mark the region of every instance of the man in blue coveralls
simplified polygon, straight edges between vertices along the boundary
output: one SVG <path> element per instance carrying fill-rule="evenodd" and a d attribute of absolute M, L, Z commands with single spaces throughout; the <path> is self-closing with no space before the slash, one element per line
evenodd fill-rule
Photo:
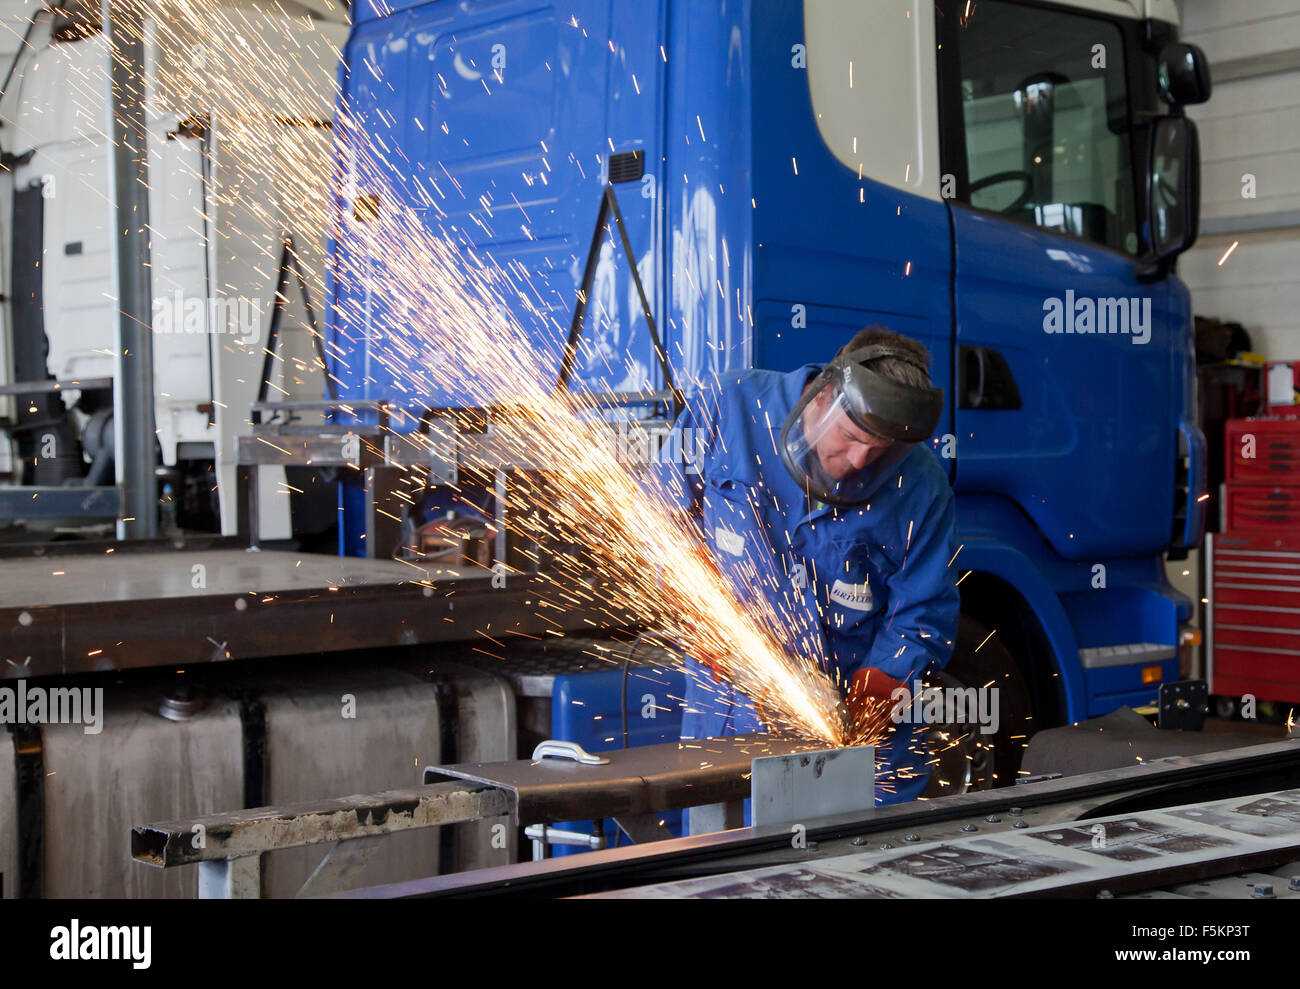
<path fill-rule="evenodd" d="M 825 368 L 810 364 L 789 373 L 758 370 L 727 373 L 695 395 L 676 422 L 696 454 L 666 471 L 674 499 L 695 518 L 714 560 L 742 602 L 762 593 L 784 624 L 791 654 L 815 658 L 846 695 L 847 710 L 860 717 L 868 706 L 888 703 L 893 690 L 949 662 L 958 624 L 959 597 L 954 578 L 954 500 L 946 474 L 925 442 L 938 425 L 944 394 L 930 385 L 928 352 L 922 344 L 876 325 L 860 331 Z M 753 701 L 717 677 L 717 658 L 697 657 L 688 661 L 682 739 L 688 740 L 767 730 Z M 929 776 L 923 735 L 904 725 L 878 744 L 877 803 L 910 801 L 924 792 Z"/>

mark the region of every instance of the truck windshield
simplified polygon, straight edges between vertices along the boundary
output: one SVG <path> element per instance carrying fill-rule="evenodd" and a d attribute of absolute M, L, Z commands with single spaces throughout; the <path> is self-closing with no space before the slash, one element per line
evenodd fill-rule
<path fill-rule="evenodd" d="M 968 182 L 966 200 L 972 206 L 1100 244 L 1135 256 L 1139 248 L 1134 202 L 1133 160 L 1125 76 L 1124 40 L 1118 25 L 1100 18 L 991 0 L 982 0 L 962 23 L 958 47 Z"/>

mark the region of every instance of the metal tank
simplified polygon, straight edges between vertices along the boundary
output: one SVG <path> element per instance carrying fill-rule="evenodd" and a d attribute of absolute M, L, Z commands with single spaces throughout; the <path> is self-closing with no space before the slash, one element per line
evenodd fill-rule
<path fill-rule="evenodd" d="M 52 724 L 41 727 L 44 777 L 44 897 L 118 898 L 194 897 L 196 890 L 196 866 L 164 871 L 139 868 L 130 858 L 130 828 L 143 820 L 163 820 L 213 813 L 241 806 L 243 798 L 243 749 L 239 704 L 222 696 L 170 699 L 157 687 L 104 685 L 102 732 L 86 735 L 81 724 Z M 6 759 L 1 773 L 12 772 L 13 759 Z M 0 800 L 0 836 L 6 811 Z"/>

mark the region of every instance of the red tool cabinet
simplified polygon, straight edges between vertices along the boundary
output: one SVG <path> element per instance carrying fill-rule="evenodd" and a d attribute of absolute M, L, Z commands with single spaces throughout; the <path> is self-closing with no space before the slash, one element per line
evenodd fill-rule
<path fill-rule="evenodd" d="M 1209 543 L 1211 593 L 1209 655 L 1211 693 L 1237 697 L 1250 693 L 1259 700 L 1300 701 L 1300 417 L 1289 416 L 1228 420 L 1225 429 L 1225 483 L 1222 532 Z"/>

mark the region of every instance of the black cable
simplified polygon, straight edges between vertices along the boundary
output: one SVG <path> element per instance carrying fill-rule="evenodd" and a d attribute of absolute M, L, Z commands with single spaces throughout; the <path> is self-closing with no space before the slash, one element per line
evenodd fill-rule
<path fill-rule="evenodd" d="M 319 327 L 307 282 L 299 259 L 295 242 L 290 234 L 288 241 L 288 258 L 293 268 L 317 353 L 322 363 L 322 369 L 328 397 L 332 402 L 339 399 L 324 347 L 323 331 Z"/>

